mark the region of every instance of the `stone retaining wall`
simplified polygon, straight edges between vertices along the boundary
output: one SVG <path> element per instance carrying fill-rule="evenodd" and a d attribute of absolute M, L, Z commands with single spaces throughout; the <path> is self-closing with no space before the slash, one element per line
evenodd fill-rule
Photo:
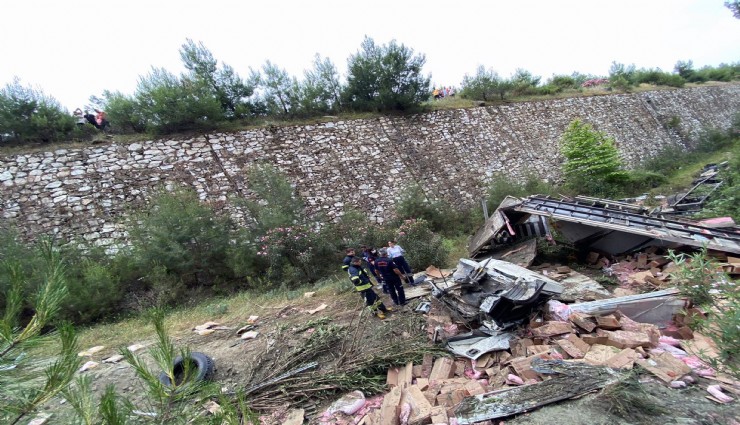
<path fill-rule="evenodd" d="M 533 174 L 545 179 L 558 179 L 563 159 L 559 153 L 559 138 L 571 120 L 579 118 L 614 138 L 625 162 L 633 165 L 669 146 L 683 146 L 705 127 L 729 128 L 733 115 L 740 110 L 740 84 L 541 101 L 466 109 L 438 111 L 410 116 L 326 122 L 310 125 L 264 128 L 233 133 L 217 133 L 190 139 L 162 139 L 127 145 L 113 144 L 0 157 L 0 216 L 15 223 L 27 239 L 43 233 L 57 233 L 67 238 L 79 237 L 107 246 L 127 237 L 121 219 L 128 209 L 140 207 L 160 188 L 186 184 L 196 189 L 202 199 L 227 210 L 240 222 L 244 213 L 229 202 L 232 197 L 251 197 L 245 177 L 249 165 L 259 162 L 273 163 L 288 175 L 312 213 L 323 212 L 329 217 L 340 216 L 347 206 L 362 210 L 379 222 L 390 216 L 397 197 L 408 184 L 419 183 L 429 197 L 470 205 L 482 197 L 492 175 L 498 172 L 518 179 Z"/>

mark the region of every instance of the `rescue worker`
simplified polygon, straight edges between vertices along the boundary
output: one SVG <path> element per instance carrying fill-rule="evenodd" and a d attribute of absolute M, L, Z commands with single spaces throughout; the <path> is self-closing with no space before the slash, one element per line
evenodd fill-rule
<path fill-rule="evenodd" d="M 362 256 L 366 263 L 370 272 L 376 280 L 376 281 L 382 285 L 382 289 L 384 293 L 388 294 L 389 292 L 387 286 L 383 280 L 381 275 L 377 271 L 375 264 L 378 254 L 376 249 L 363 245 L 362 248 Z"/>
<path fill-rule="evenodd" d="M 342 270 L 344 271 L 348 271 L 352 259 L 353 259 L 355 255 L 355 251 L 353 248 L 349 248 L 345 250 L 346 254 L 346 255 L 343 260 Z"/>
<path fill-rule="evenodd" d="M 367 306 L 371 312 L 381 319 L 386 319 L 385 313 L 393 310 L 385 306 L 381 300 L 372 288 L 373 284 L 368 274 L 362 267 L 362 259 L 359 257 L 354 257 L 350 260 L 350 264 L 348 271 L 350 279 L 354 286 L 356 291 L 358 291 L 365 300 Z"/>
<path fill-rule="evenodd" d="M 376 268 L 382 276 L 384 281 L 388 287 L 390 294 L 394 304 L 401 306 L 406 304 L 405 293 L 402 285 L 402 281 L 405 277 L 396 263 L 390 258 L 388 256 L 387 250 L 384 248 L 380 248 L 379 253 L 380 257 L 376 259 L 375 264 Z"/>

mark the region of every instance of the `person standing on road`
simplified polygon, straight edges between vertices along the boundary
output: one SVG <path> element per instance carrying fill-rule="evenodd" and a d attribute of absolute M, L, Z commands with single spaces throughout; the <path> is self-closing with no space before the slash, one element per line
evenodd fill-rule
<path fill-rule="evenodd" d="M 395 240 L 390 240 L 388 244 L 387 252 L 389 257 L 397 264 L 399 268 L 405 275 L 404 280 L 408 282 L 410 286 L 415 286 L 413 279 L 413 273 L 411 268 L 407 262 L 404 257 L 405 251 L 401 246 L 397 244 Z"/>
<path fill-rule="evenodd" d="M 350 279 L 354 286 L 356 291 L 365 299 L 366 305 L 374 315 L 381 319 L 386 319 L 385 313 L 393 310 L 385 306 L 373 289 L 373 284 L 368 274 L 362 267 L 362 259 L 359 257 L 354 257 L 350 260 L 350 264 L 348 271 Z"/>
<path fill-rule="evenodd" d="M 378 271 L 382 276 L 388 288 L 389 292 L 394 304 L 401 306 L 406 304 L 405 294 L 402 283 L 403 274 L 393 259 L 389 258 L 386 248 L 380 248 L 379 253 L 380 257 L 376 259 L 375 264 Z"/>

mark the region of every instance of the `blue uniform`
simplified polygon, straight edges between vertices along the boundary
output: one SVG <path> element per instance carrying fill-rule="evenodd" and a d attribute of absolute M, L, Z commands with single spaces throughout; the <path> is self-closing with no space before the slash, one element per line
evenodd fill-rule
<path fill-rule="evenodd" d="M 387 285 L 393 302 L 397 305 L 402 305 L 406 304 L 405 294 L 400 277 L 396 274 L 394 270 L 400 270 L 397 264 L 391 259 L 387 257 L 380 257 L 376 259 L 375 264 L 377 270 L 382 276 L 384 281 Z"/>
<path fill-rule="evenodd" d="M 354 256 L 348 255 L 344 257 L 343 261 L 342 270 L 344 271 L 348 271 L 351 261 Z"/>
<path fill-rule="evenodd" d="M 387 309 L 380 299 L 375 293 L 372 288 L 373 284 L 369 276 L 361 266 L 353 265 L 348 266 L 348 273 L 356 291 L 360 292 L 361 296 L 365 299 L 367 307 L 374 313 L 379 310 L 386 313 Z"/>

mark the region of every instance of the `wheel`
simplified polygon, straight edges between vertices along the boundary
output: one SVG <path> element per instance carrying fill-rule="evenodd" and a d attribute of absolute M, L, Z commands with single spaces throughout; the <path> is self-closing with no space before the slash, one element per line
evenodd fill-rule
<path fill-rule="evenodd" d="M 215 368 L 215 363 L 212 358 L 203 353 L 197 352 L 192 352 L 187 359 L 191 373 L 190 380 L 194 382 L 210 380 L 213 375 Z M 184 377 L 185 367 L 185 361 L 182 356 L 178 356 L 173 363 L 173 372 L 176 385 L 181 385 Z M 172 383 L 167 373 L 163 372 L 159 374 L 159 381 L 166 386 L 172 386 Z"/>

